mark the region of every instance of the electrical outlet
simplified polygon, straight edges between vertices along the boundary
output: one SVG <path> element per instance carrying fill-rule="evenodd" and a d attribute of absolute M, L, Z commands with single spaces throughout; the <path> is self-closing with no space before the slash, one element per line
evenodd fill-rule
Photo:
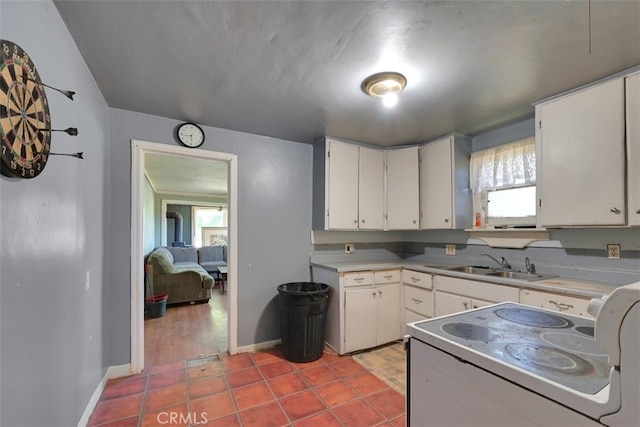
<path fill-rule="evenodd" d="M 608 258 L 611 259 L 619 260 L 620 258 L 621 247 L 620 244 L 607 244 L 607 248 Z"/>
<path fill-rule="evenodd" d="M 448 255 L 455 255 L 456 253 L 456 245 L 454 244 L 446 244 L 445 249 L 445 254 Z"/>
<path fill-rule="evenodd" d="M 351 243 L 347 243 L 346 245 L 345 243 L 344 251 L 345 253 L 350 254 L 355 252 L 355 245 Z"/>

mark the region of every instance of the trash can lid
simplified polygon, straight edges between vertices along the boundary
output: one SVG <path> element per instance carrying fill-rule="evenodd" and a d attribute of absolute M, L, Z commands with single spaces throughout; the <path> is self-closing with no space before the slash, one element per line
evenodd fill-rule
<path fill-rule="evenodd" d="M 307 295 L 313 293 L 324 293 L 328 292 L 329 287 L 327 284 L 315 282 L 292 282 L 288 283 L 285 283 L 278 286 L 278 291 L 284 293 L 288 294 L 301 295 Z"/>

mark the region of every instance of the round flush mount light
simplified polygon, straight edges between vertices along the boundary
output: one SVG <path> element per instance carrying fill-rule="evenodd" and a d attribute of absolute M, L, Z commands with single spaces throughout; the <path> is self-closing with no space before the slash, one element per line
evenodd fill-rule
<path fill-rule="evenodd" d="M 397 103 L 397 96 L 405 87 L 407 82 L 405 77 L 401 74 L 396 72 L 381 72 L 368 77 L 364 80 L 361 87 L 363 92 L 373 97 L 379 97 L 383 99 L 383 102 L 386 106 L 391 107 Z"/>

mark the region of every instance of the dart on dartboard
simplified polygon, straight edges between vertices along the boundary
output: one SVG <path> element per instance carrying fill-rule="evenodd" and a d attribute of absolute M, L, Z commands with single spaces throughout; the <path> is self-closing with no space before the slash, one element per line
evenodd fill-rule
<path fill-rule="evenodd" d="M 73 100 L 73 96 L 75 95 L 75 91 L 64 90 L 58 89 L 56 88 L 35 80 L 28 77 L 26 79 L 35 83 L 57 91 L 63 94 L 70 99 Z"/>

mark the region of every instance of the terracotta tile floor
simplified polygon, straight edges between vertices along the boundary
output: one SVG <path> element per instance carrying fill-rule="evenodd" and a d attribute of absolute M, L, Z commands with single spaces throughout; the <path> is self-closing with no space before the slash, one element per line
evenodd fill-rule
<path fill-rule="evenodd" d="M 406 355 L 404 349 L 404 344 L 401 342 L 395 342 L 388 345 L 353 355 L 354 360 L 358 362 L 385 382 L 391 387 L 400 393 L 404 395 L 406 390 Z"/>
<path fill-rule="evenodd" d="M 140 374 L 109 381 L 93 413 L 89 426 L 155 426 L 164 425 L 197 426 L 203 425 L 214 426 L 405 426 L 405 398 L 349 356 L 338 356 L 326 351 L 320 359 L 309 363 L 294 363 L 286 361 L 277 347 L 265 351 L 227 356 L 213 356 L 190 360 L 183 360 L 150 366 Z"/>
<path fill-rule="evenodd" d="M 145 320 L 145 370 L 139 374 L 109 381 L 90 419 L 90 426 L 230 426 L 405 426 L 405 416 L 404 381 L 404 354 L 400 343 L 351 356 L 338 356 L 327 350 L 319 360 L 307 363 L 292 363 L 283 358 L 279 347 L 259 352 L 228 356 L 226 336 L 226 294 L 221 294 L 216 287 L 208 304 L 169 306 L 164 317 Z"/>

